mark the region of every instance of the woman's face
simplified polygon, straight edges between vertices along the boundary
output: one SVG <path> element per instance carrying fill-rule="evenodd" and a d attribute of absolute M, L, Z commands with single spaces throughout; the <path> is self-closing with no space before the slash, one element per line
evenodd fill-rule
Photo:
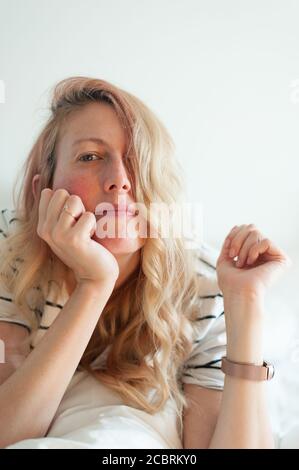
<path fill-rule="evenodd" d="M 130 205 L 133 201 L 131 182 L 128 177 L 125 160 L 129 144 L 126 135 L 114 110 L 109 104 L 95 102 L 87 104 L 81 109 L 68 117 L 58 140 L 56 155 L 57 162 L 52 189 L 64 188 L 71 194 L 75 194 L 80 197 L 86 210 L 95 213 L 95 209 L 100 203 L 125 204 Z M 117 233 L 113 237 L 99 238 L 95 233 L 92 238 L 100 243 L 115 255 L 133 253 L 140 249 L 145 243 L 145 238 L 119 235 L 129 225 L 135 222 L 127 215 L 110 212 L 104 216 L 109 222 L 110 229 L 115 223 L 115 230 L 123 230 Z M 100 139 L 104 142 L 96 141 L 90 139 Z M 101 216 L 96 215 L 97 222 Z M 113 222 L 111 226 L 111 217 Z"/>

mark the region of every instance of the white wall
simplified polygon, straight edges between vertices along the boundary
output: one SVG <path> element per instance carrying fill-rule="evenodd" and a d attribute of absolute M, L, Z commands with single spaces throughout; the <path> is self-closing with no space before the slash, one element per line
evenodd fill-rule
<path fill-rule="evenodd" d="M 253 222 L 297 260 L 299 225 L 299 192 L 297 182 L 298 164 L 299 94 L 298 28 L 299 2 L 288 0 L 111 0 L 107 1 L 97 0 L 0 0 L 0 79 L 5 82 L 6 102 L 0 105 L 0 156 L 1 160 L 0 187 L 1 206 L 11 205 L 11 188 L 16 174 L 27 154 L 47 114 L 48 92 L 57 81 L 71 75 L 87 75 L 101 77 L 127 89 L 141 98 L 161 117 L 171 133 L 177 146 L 177 154 L 185 169 L 188 200 L 204 203 L 204 237 L 218 248 L 232 225 Z"/>

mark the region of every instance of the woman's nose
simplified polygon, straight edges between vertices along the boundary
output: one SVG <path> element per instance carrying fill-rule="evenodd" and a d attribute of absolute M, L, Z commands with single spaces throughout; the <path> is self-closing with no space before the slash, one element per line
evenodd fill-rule
<path fill-rule="evenodd" d="M 104 191 L 107 192 L 115 191 L 118 192 L 129 192 L 131 188 L 131 185 L 125 168 L 123 163 L 119 163 L 111 167 L 105 179 L 104 186 Z"/>

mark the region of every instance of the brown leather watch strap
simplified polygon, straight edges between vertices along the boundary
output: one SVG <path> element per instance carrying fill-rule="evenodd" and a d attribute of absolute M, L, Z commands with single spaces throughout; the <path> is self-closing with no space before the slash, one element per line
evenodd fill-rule
<path fill-rule="evenodd" d="M 246 363 L 239 363 L 228 360 L 226 357 L 222 357 L 222 361 L 221 370 L 226 374 L 233 376 L 250 380 L 260 381 L 267 380 L 271 380 L 274 375 L 274 366 L 266 361 L 263 362 L 263 365 L 250 364 Z"/>

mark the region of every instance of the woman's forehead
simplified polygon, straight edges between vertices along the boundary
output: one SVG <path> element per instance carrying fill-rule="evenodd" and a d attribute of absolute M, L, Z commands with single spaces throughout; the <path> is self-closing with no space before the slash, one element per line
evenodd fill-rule
<path fill-rule="evenodd" d="M 123 131 L 121 124 L 115 110 L 114 110 L 112 106 L 105 103 L 89 103 L 80 108 L 75 110 L 68 115 L 62 124 L 62 128 L 65 128 L 65 133 L 73 134 L 75 131 L 78 135 L 86 131 L 101 132 L 109 135 L 109 133 L 113 134 L 117 131 L 121 134 Z M 111 130 L 115 131 L 111 132 Z"/>
<path fill-rule="evenodd" d="M 106 147 L 108 151 L 112 151 L 116 152 L 120 151 L 125 152 L 128 147 L 128 137 L 119 120 L 115 111 L 111 106 L 105 103 L 90 103 L 75 112 L 70 114 L 65 120 L 60 129 L 58 140 L 61 146 L 66 147 L 70 150 L 83 146 L 89 142 L 102 147 Z"/>

